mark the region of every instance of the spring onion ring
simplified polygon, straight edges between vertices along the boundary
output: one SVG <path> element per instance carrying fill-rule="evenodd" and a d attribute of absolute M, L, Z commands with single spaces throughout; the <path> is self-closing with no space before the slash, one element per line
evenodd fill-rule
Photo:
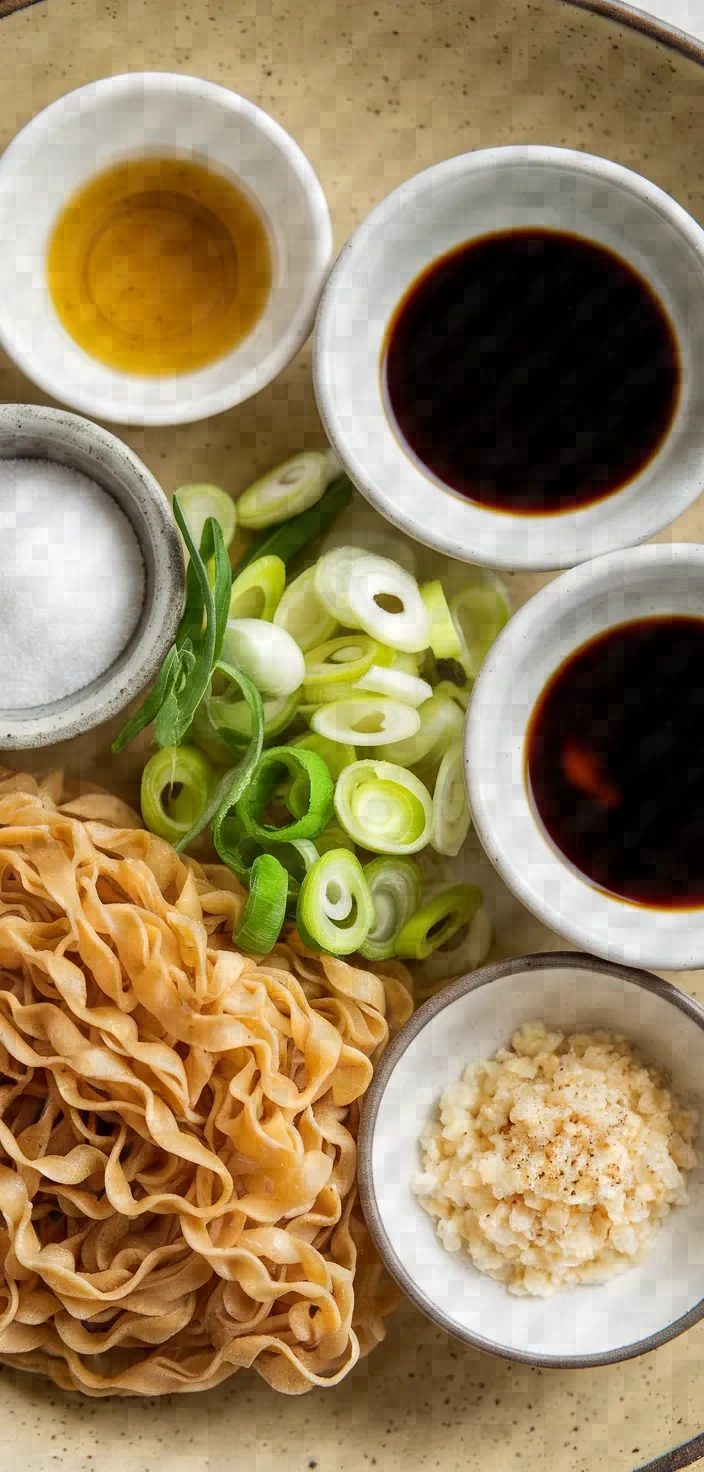
<path fill-rule="evenodd" d="M 321 703 L 336 698 L 336 688 L 341 685 L 349 687 L 365 674 L 374 662 L 381 665 L 386 661 L 386 651 L 382 650 L 376 641 L 363 635 L 357 636 L 350 634 L 339 636 L 311 649 L 305 657 L 304 698 L 307 703 Z"/>
<path fill-rule="evenodd" d="M 465 713 L 468 708 L 471 695 L 471 691 L 459 687 L 449 680 L 442 680 L 433 688 L 433 694 L 445 696 L 455 701 L 455 702 Z"/>
<path fill-rule="evenodd" d="M 446 944 L 438 948 L 417 965 L 415 993 L 418 1002 L 425 1000 L 450 980 L 478 968 L 486 958 L 490 949 L 492 937 L 492 925 L 483 903 L 466 926 L 461 927 L 450 938 Z"/>
<path fill-rule="evenodd" d="M 300 839 L 314 839 L 332 818 L 334 785 L 324 760 L 314 752 L 298 747 L 274 747 L 263 752 L 247 788 L 239 798 L 235 810 L 244 832 L 267 844 L 289 842 Z M 301 773 L 306 774 L 308 781 L 308 800 L 306 810 L 290 824 L 280 827 L 264 822 L 261 816 L 273 797 L 283 778 L 288 776 L 292 784 Z"/>
<path fill-rule="evenodd" d="M 415 579 L 394 561 L 371 554 L 364 554 L 353 559 L 337 570 L 339 597 L 351 615 L 346 621 L 350 627 L 358 627 L 383 644 L 406 653 L 415 653 L 426 649 L 429 643 L 430 619 Z M 398 604 L 398 611 L 385 607 L 385 603 Z"/>
<path fill-rule="evenodd" d="M 343 769 L 357 759 L 355 748 L 350 744 L 333 741 L 313 731 L 309 731 L 287 743 L 294 746 L 299 746 L 317 753 L 326 763 L 335 782 Z"/>
<path fill-rule="evenodd" d="M 276 625 L 286 630 L 305 654 L 309 651 L 331 639 L 337 626 L 336 622 L 319 601 L 314 590 L 315 566 L 307 569 L 291 582 L 285 590 L 275 611 L 273 621 Z"/>
<path fill-rule="evenodd" d="M 414 853 L 425 847 L 429 840 L 432 822 L 432 802 L 428 790 L 415 775 L 394 764 L 378 760 L 362 760 L 352 764 L 341 773 L 335 789 L 334 802 L 337 819 L 354 842 L 374 853 L 401 855 Z"/>
<path fill-rule="evenodd" d="M 232 581 L 228 618 L 254 618 L 271 622 L 284 592 L 286 573 L 285 563 L 276 555 L 258 557 Z"/>
<path fill-rule="evenodd" d="M 219 486 L 207 483 L 196 483 L 183 486 L 176 492 L 195 545 L 200 545 L 202 534 L 207 519 L 210 515 L 219 523 L 226 550 L 230 546 L 234 538 L 237 525 L 237 512 L 234 500 Z"/>
<path fill-rule="evenodd" d="M 367 959 L 376 960 L 389 959 L 394 953 L 394 943 L 397 933 L 420 907 L 423 893 L 423 877 L 417 864 L 413 859 L 381 856 L 364 866 L 364 873 L 374 905 L 374 923 L 360 951 Z"/>
<path fill-rule="evenodd" d="M 307 873 L 301 886 L 297 910 L 297 924 L 301 940 L 312 949 L 320 948 L 334 955 L 346 955 L 358 950 L 364 942 L 374 922 L 374 907 L 362 867 L 356 857 L 346 849 L 333 849 L 321 856 Z"/>
<path fill-rule="evenodd" d="M 179 842 L 198 820 L 207 805 L 215 780 L 215 774 L 209 759 L 194 746 L 182 745 L 162 748 L 154 754 L 144 768 L 141 781 L 141 810 L 146 827 L 153 833 L 173 844 Z"/>
<path fill-rule="evenodd" d="M 441 761 L 433 795 L 433 821 L 430 841 L 433 848 L 443 856 L 454 857 L 459 853 L 470 827 L 471 819 L 465 791 L 463 767 L 463 742 L 457 739 L 447 750 Z"/>
<path fill-rule="evenodd" d="M 344 848 L 354 853 L 354 842 L 338 822 L 331 821 L 316 838 L 315 847 L 319 856 L 335 848 Z"/>
<path fill-rule="evenodd" d="M 258 956 L 265 956 L 270 952 L 278 939 L 285 919 L 288 889 L 288 876 L 286 870 L 275 856 L 262 852 L 253 862 L 249 877 L 249 894 L 244 912 L 233 933 L 233 938 L 243 951 Z"/>
<path fill-rule="evenodd" d="M 395 954 L 404 959 L 423 960 L 438 948 L 446 944 L 458 929 L 466 925 L 479 908 L 483 897 L 481 889 L 476 885 L 459 884 L 442 892 L 429 901 L 407 921 L 396 937 Z"/>
<path fill-rule="evenodd" d="M 462 644 L 451 614 L 442 584 L 438 579 L 421 585 L 420 593 L 429 615 L 430 622 L 429 645 L 434 656 L 439 659 L 443 658 L 460 659 L 462 652 Z"/>
<path fill-rule="evenodd" d="M 230 765 L 233 757 L 251 739 L 252 731 L 251 709 L 245 699 L 209 695 L 203 700 L 197 710 L 190 731 L 191 740 L 206 754 L 215 765 Z M 298 691 L 291 696 L 280 699 L 264 699 L 263 704 L 263 744 L 269 744 L 290 725 L 298 710 Z"/>
<path fill-rule="evenodd" d="M 287 874 L 287 911 L 294 918 L 301 883 L 307 871 L 319 857 L 318 845 L 306 840 L 275 844 L 265 843 L 245 833 L 234 812 L 230 812 L 219 828 L 218 856 L 244 884 L 249 888 L 251 870 L 256 858 L 262 854 L 273 854 L 284 867 Z"/>
<path fill-rule="evenodd" d="M 253 561 L 264 555 L 276 555 L 287 564 L 295 557 L 315 538 L 321 536 L 351 501 L 353 486 L 345 475 L 331 485 L 317 504 L 280 525 L 257 533 L 236 566 L 235 573 L 239 574 Z"/>
<path fill-rule="evenodd" d="M 237 505 L 240 523 L 243 527 L 257 530 L 277 525 L 308 509 L 319 501 L 330 482 L 341 475 L 341 466 L 333 452 L 308 451 L 296 454 L 271 470 L 247 488 L 238 499 Z"/>
<path fill-rule="evenodd" d="M 383 748 L 385 744 L 398 744 L 412 737 L 420 725 L 420 714 L 414 708 L 383 696 L 359 694 L 343 700 L 334 700 L 320 707 L 311 718 L 311 726 L 314 731 L 334 741 Z"/>
<path fill-rule="evenodd" d="M 411 736 L 380 748 L 379 754 L 382 759 L 392 761 L 404 767 L 425 766 L 429 768 L 440 762 L 446 750 L 462 734 L 464 723 L 463 715 L 456 702 L 435 692 L 418 710 L 419 726 Z"/>
<path fill-rule="evenodd" d="M 345 595 L 345 590 L 353 564 L 368 555 L 363 548 L 351 546 L 343 546 L 334 549 L 322 556 L 315 566 L 314 589 L 318 599 L 336 621 L 348 628 L 358 627 Z"/>
<path fill-rule="evenodd" d="M 305 672 L 304 657 L 291 635 L 276 625 L 254 618 L 230 618 L 227 623 L 223 643 L 223 655 L 225 659 L 241 668 L 263 694 L 278 698 L 288 697 L 302 685 Z"/>
<path fill-rule="evenodd" d="M 416 675 L 407 673 L 395 667 L 384 667 L 373 663 L 365 674 L 356 682 L 356 688 L 363 691 L 368 691 L 384 695 L 416 708 L 432 696 L 433 690 L 429 683 Z"/>
<path fill-rule="evenodd" d="M 488 651 L 509 619 L 510 609 L 507 589 L 500 579 L 484 574 L 452 597 L 450 601 L 450 611 L 462 645 L 460 660 L 470 680 L 475 680 Z"/>

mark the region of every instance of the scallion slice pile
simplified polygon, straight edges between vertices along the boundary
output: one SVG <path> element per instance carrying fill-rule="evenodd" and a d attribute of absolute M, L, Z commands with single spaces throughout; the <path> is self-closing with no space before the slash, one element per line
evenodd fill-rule
<path fill-rule="evenodd" d="M 189 557 L 183 618 L 151 693 L 115 742 L 118 751 L 153 721 L 156 750 L 144 769 L 141 807 L 147 827 L 183 850 L 210 826 L 216 852 L 249 892 L 234 934 L 239 947 L 254 956 L 266 956 L 294 917 L 304 944 L 340 956 L 358 952 L 370 961 L 401 957 L 435 965 L 438 976 L 454 961 L 453 941 L 483 921 L 476 955 L 485 949 L 488 931 L 478 887 L 456 883 L 425 899 L 423 875 L 414 857 L 428 847 L 449 858 L 459 855 L 470 824 L 461 768 L 464 713 L 482 660 L 508 617 L 506 592 L 499 580 L 472 568 L 448 593 L 440 579 L 419 586 L 409 567 L 361 546 L 343 544 L 301 566 L 302 554 L 348 504 L 352 491 L 332 452 L 306 451 L 257 480 L 235 504 L 218 486 L 187 486 L 174 497 L 174 511 Z M 232 572 L 227 551 L 237 525 L 257 533 Z"/>

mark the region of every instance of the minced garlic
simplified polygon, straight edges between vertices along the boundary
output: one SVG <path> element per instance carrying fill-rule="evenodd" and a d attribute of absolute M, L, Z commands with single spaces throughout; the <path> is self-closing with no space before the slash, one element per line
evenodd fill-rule
<path fill-rule="evenodd" d="M 410 1183 L 425 1209 L 435 1218 L 439 1238 L 450 1252 L 465 1248 L 477 1268 L 506 1284 L 513 1294 L 547 1296 L 575 1284 L 601 1282 L 643 1260 L 669 1207 L 687 1201 L 684 1174 L 697 1163 L 692 1144 L 696 1126 L 695 1112 L 680 1105 L 669 1090 L 667 1077 L 644 1064 L 625 1038 L 601 1031 L 567 1036 L 538 1022 L 523 1025 L 492 1060 L 469 1064 L 460 1080 L 441 1096 L 438 1119 L 428 1125 L 421 1136 L 422 1170 Z"/>

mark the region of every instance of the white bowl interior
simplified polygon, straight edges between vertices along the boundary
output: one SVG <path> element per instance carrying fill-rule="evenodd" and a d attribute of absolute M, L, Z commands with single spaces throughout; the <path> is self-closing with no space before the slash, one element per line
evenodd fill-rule
<path fill-rule="evenodd" d="M 533 597 L 511 620 L 493 647 L 474 688 L 465 733 L 465 771 L 475 826 L 486 852 L 519 899 L 555 931 L 595 954 L 636 965 L 674 970 L 704 965 L 704 909 L 666 911 L 628 903 L 593 886 L 561 857 L 543 831 L 528 796 L 524 769 L 526 732 L 535 703 L 550 676 L 574 650 L 609 627 L 648 615 L 680 613 L 704 617 L 704 545 L 656 545 L 617 553 L 561 577 Z"/>
<path fill-rule="evenodd" d="M 0 337 L 26 373 L 48 391 L 74 407 L 117 422 L 167 423 L 201 418 L 249 397 L 284 367 L 308 336 L 332 250 L 327 205 L 314 172 L 293 140 L 267 115 L 229 90 L 197 79 L 164 73 L 139 73 L 103 80 L 65 95 L 33 119 L 7 149 L 0 163 L 0 272 L 4 285 L 0 307 Z M 120 373 L 92 359 L 67 334 L 51 303 L 46 272 L 47 247 L 53 226 L 67 198 L 96 174 L 121 161 L 151 154 L 197 158 L 235 181 L 249 194 L 268 230 L 273 258 L 273 285 L 264 312 L 247 338 L 228 355 L 194 373 L 159 378 Z"/>
<path fill-rule="evenodd" d="M 373 211 L 342 252 L 321 303 L 316 338 L 316 389 L 327 431 L 357 485 L 386 517 L 412 536 L 454 557 L 499 567 L 560 568 L 647 538 L 668 523 L 699 494 L 704 442 L 704 232 L 672 199 L 652 184 L 620 166 L 576 152 L 542 147 L 509 147 L 463 155 L 423 172 L 400 187 Z M 490 232 L 534 225 L 564 230 L 589 238 L 615 251 L 647 279 L 669 312 L 678 340 L 682 366 L 682 393 L 672 430 L 655 458 L 627 487 L 591 507 L 551 516 L 513 516 L 483 508 L 440 486 L 411 456 L 391 426 L 383 402 L 380 365 L 386 328 L 395 307 L 418 274 L 434 259 L 464 241 Z"/>
<path fill-rule="evenodd" d="M 642 1051 L 646 1061 L 667 1068 L 679 1097 L 704 1113 L 704 1032 L 697 1022 L 666 999 L 620 976 L 565 967 L 528 970 L 484 984 L 444 1006 L 412 1039 L 388 1078 L 375 1121 L 371 1153 L 371 1181 L 381 1224 L 398 1263 L 410 1277 L 425 1311 L 442 1316 L 445 1326 L 487 1342 L 487 1346 L 519 1356 L 543 1356 L 573 1360 L 599 1355 L 614 1357 L 657 1334 L 694 1309 L 704 1296 L 704 1149 L 699 1141 L 700 1163 L 688 1177 L 690 1204 L 673 1210 L 663 1224 L 649 1260 L 604 1284 L 581 1286 L 546 1299 L 515 1297 L 501 1284 L 478 1272 L 465 1252 L 448 1253 L 440 1243 L 432 1221 L 410 1189 L 409 1180 L 420 1165 L 418 1138 L 444 1089 L 460 1078 L 466 1063 L 493 1055 L 523 1022 L 539 1019 L 566 1029 L 601 1027 L 621 1032 Z"/>

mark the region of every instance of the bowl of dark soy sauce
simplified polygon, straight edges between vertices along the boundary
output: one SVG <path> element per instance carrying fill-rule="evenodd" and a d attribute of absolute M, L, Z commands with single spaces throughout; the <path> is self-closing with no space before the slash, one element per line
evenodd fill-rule
<path fill-rule="evenodd" d="M 464 736 L 468 793 L 478 834 L 491 860 L 520 899 L 558 934 L 607 959 L 672 970 L 704 966 L 704 545 L 663 544 L 625 550 L 597 559 L 557 578 L 521 608 L 494 645 L 477 679 Z"/>
<path fill-rule="evenodd" d="M 648 180 L 606 159 L 541 145 L 483 150 L 446 161 L 409 180 L 372 211 L 343 250 L 326 287 L 317 322 L 314 365 L 317 400 L 328 435 L 354 482 L 381 513 L 406 533 L 452 557 L 499 568 L 554 569 L 645 540 L 671 522 L 704 488 L 704 231 L 672 198 Z"/>

